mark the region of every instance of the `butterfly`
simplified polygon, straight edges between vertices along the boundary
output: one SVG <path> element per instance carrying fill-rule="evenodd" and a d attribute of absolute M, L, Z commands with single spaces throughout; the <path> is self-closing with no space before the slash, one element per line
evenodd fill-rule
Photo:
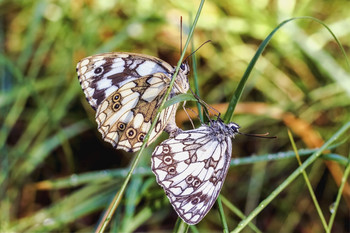
<path fill-rule="evenodd" d="M 210 125 L 202 124 L 202 126 L 196 129 L 183 131 L 173 138 L 163 141 L 160 145 L 156 147 L 152 155 L 152 170 L 156 177 L 157 182 L 164 190 L 171 204 L 180 218 L 188 224 L 193 225 L 201 221 L 211 208 L 216 200 L 223 185 L 224 180 L 228 171 L 232 152 L 232 144 L 231 140 L 239 131 L 240 126 L 232 122 L 226 125 L 218 116 L 218 120 L 210 120 Z"/>
<path fill-rule="evenodd" d="M 79 81 L 88 102 L 96 112 L 96 120 L 98 125 L 98 129 L 104 140 L 110 143 L 117 149 L 122 149 L 129 152 L 134 152 L 139 150 L 147 133 L 149 130 L 167 90 L 169 86 L 172 76 L 175 71 L 175 67 L 160 59 L 155 57 L 141 54 L 118 52 L 112 52 L 95 55 L 84 58 L 78 63 L 76 68 Z M 161 133 L 163 130 L 175 136 L 181 130 L 176 126 L 175 119 L 175 115 L 178 104 L 175 104 L 162 111 L 160 117 L 150 135 L 147 146 L 154 141 Z M 187 76 L 189 72 L 189 67 L 187 63 L 182 63 L 172 89 L 168 98 L 170 98 L 180 93 L 185 93 L 189 90 L 189 85 Z"/>

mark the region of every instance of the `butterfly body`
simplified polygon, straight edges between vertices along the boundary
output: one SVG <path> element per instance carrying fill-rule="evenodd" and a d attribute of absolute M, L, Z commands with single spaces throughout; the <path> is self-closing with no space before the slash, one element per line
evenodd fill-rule
<path fill-rule="evenodd" d="M 216 121 L 212 121 L 210 126 L 204 124 L 199 128 L 182 132 L 173 138 L 163 141 L 155 150 L 152 156 L 152 170 L 156 177 L 158 183 L 165 191 L 173 207 L 179 216 L 187 223 L 192 225 L 198 223 L 210 210 L 218 196 L 221 189 L 229 167 L 232 151 L 232 144 L 231 140 L 238 132 L 239 127 L 236 123 L 224 124 L 220 119 Z"/>
<path fill-rule="evenodd" d="M 175 71 L 175 67 L 160 59 L 155 57 L 141 54 L 116 52 L 117 53 L 106 53 L 92 56 L 85 58 L 78 63 L 77 68 L 78 78 L 88 102 L 96 111 L 96 120 L 98 124 L 98 129 L 101 133 L 105 141 L 109 142 L 118 149 L 123 149 L 129 152 L 138 151 L 142 144 L 144 138 L 151 126 L 152 122 L 169 86 L 172 77 Z M 152 143 L 160 134 L 164 130 L 170 133 L 178 128 L 175 123 L 175 114 L 178 104 L 175 104 L 163 110 L 154 130 L 151 132 L 148 144 Z M 183 63 L 176 78 L 168 99 L 179 93 L 186 93 L 189 88 L 187 76 L 189 72 L 189 66 Z"/>

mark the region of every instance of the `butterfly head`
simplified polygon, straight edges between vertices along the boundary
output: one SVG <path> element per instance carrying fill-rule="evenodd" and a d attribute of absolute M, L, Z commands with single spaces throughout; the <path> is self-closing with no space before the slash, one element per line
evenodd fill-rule
<path fill-rule="evenodd" d="M 233 122 L 232 122 L 227 125 L 230 129 L 231 130 L 235 132 L 238 132 L 240 127 L 239 125 Z"/>
<path fill-rule="evenodd" d="M 185 62 L 181 64 L 180 67 L 177 78 L 176 79 L 175 84 L 176 88 L 179 93 L 186 93 L 189 89 L 188 75 L 190 71 L 190 70 L 189 66 L 187 62 Z M 175 71 L 175 68 L 174 69 Z"/>
<path fill-rule="evenodd" d="M 237 124 L 233 122 L 232 122 L 228 124 L 227 123 L 226 128 L 227 130 L 229 135 L 233 136 L 239 133 L 239 128 L 241 127 Z"/>
<path fill-rule="evenodd" d="M 190 71 L 189 64 L 186 62 L 182 63 L 180 66 L 180 70 L 178 71 L 185 75 L 187 76 L 188 75 Z"/>
<path fill-rule="evenodd" d="M 235 135 L 239 133 L 239 128 L 241 127 L 237 124 L 233 122 L 226 124 L 223 122 L 221 118 L 219 118 L 216 120 L 211 121 L 211 126 L 217 134 L 223 135 L 225 136 L 234 137 Z"/>

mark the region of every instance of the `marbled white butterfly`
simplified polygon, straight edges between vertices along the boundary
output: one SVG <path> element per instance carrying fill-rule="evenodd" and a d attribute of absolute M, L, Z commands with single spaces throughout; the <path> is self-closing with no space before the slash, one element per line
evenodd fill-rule
<path fill-rule="evenodd" d="M 78 78 L 88 102 L 96 111 L 96 120 L 98 124 L 98 129 L 104 140 L 110 143 L 117 149 L 123 149 L 129 152 L 133 152 L 139 150 L 145 136 L 149 130 L 153 120 L 160 105 L 169 86 L 172 76 L 175 71 L 175 67 L 160 59 L 152 56 L 130 53 L 115 52 L 113 53 L 106 53 L 92 56 L 82 59 L 77 65 Z M 175 104 L 162 111 L 159 119 L 149 138 L 148 145 L 154 141 L 161 133 L 164 130 L 172 135 L 176 135 L 179 132 L 175 122 L 175 115 L 178 104 Z M 176 78 L 173 88 L 168 98 L 180 93 L 185 93 L 189 90 L 189 85 L 187 76 L 189 72 L 189 66 L 185 63 L 183 63 Z"/>
<path fill-rule="evenodd" d="M 204 124 L 199 128 L 191 130 L 183 131 L 173 138 L 163 141 L 155 150 L 152 155 L 152 170 L 156 177 L 157 182 L 164 190 L 171 204 L 179 216 L 188 224 L 196 224 L 204 218 L 211 208 L 216 200 L 221 189 L 228 170 L 231 158 L 232 150 L 232 145 L 231 138 L 234 138 L 239 132 L 239 126 L 235 123 L 224 124 L 222 120 L 219 118 L 210 122 L 210 126 Z"/>

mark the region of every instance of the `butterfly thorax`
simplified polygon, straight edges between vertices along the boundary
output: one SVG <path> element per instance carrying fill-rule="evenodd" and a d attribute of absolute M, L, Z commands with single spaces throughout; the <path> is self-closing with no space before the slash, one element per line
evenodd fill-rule
<path fill-rule="evenodd" d="M 218 120 L 211 121 L 211 126 L 217 137 L 218 136 L 230 137 L 234 138 L 234 137 L 239 131 L 240 126 L 237 124 L 233 122 L 226 124 L 219 118 Z"/>
<path fill-rule="evenodd" d="M 174 84 L 173 90 L 174 94 L 185 93 L 189 90 L 189 84 L 187 76 L 188 76 L 190 69 L 188 64 L 186 63 L 182 63 L 180 67 L 179 71 Z M 176 67 L 174 67 L 174 71 L 172 72 L 175 72 Z"/>

